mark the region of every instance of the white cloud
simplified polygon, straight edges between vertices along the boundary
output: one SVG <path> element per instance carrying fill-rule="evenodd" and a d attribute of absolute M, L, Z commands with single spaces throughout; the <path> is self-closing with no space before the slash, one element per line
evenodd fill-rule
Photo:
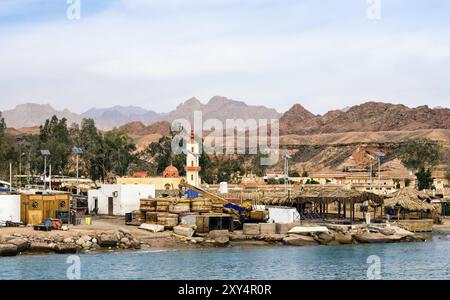
<path fill-rule="evenodd" d="M 217 94 L 256 104 L 263 104 L 284 111 L 297 102 L 318 113 L 370 100 L 383 100 L 415 105 L 448 106 L 450 89 L 445 79 L 450 77 L 450 45 L 448 28 L 431 24 L 419 29 L 406 26 L 415 20 L 389 19 L 389 14 L 385 12 L 385 20 L 375 23 L 365 19 L 364 4 L 337 6 L 328 0 L 323 3 L 324 10 L 310 1 L 248 1 L 241 5 L 235 0 L 220 1 L 192 0 L 148 1 L 134 0 L 118 2 L 109 9 L 93 16 L 84 17 L 79 21 L 60 20 L 48 22 L 9 24 L 0 31 L 0 108 L 9 108 L 18 102 L 41 101 L 78 111 L 94 106 L 107 106 L 115 104 L 134 104 L 161 111 L 173 109 L 179 102 L 193 96 L 206 100 Z"/>

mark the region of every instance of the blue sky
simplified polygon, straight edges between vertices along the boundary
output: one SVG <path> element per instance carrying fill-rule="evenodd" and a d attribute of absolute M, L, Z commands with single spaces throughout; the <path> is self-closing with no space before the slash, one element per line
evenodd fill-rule
<path fill-rule="evenodd" d="M 252 104 L 263 104 L 282 112 L 299 102 L 313 112 L 320 113 L 372 100 L 405 104 L 411 106 L 425 105 L 450 107 L 450 19 L 450 2 L 445 0 L 381 0 L 381 20 L 372 20 L 367 17 L 367 0 L 97 0 L 81 0 L 81 19 L 69 20 L 66 15 L 67 0 L 0 0 L 0 110 L 13 108 L 17 104 L 26 102 L 49 103 L 58 108 L 67 108 L 76 112 L 82 112 L 92 107 L 103 107 L 115 105 L 135 105 L 161 112 L 172 110 L 181 102 L 194 96 L 205 102 L 217 94 Z"/>

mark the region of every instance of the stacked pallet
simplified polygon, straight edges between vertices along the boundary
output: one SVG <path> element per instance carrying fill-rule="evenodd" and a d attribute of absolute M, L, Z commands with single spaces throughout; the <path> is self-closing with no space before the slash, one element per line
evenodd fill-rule
<path fill-rule="evenodd" d="M 214 204 L 208 199 L 197 198 L 195 199 L 182 199 L 176 198 L 163 197 L 155 199 L 140 199 L 140 210 L 132 213 L 133 220 L 130 224 L 140 224 L 144 223 L 161 225 L 165 227 L 165 229 L 172 229 L 180 223 L 181 219 L 186 218 L 184 217 L 213 213 L 223 213 L 223 205 L 219 204 Z"/>

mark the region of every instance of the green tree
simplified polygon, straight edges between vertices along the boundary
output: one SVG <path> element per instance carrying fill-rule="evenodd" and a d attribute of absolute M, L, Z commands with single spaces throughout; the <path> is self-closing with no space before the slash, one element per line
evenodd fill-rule
<path fill-rule="evenodd" d="M 421 190 L 428 189 L 432 189 L 433 187 L 433 183 L 434 179 L 433 179 L 431 170 L 429 169 L 422 168 L 415 174 L 418 180 L 418 189 Z"/>
<path fill-rule="evenodd" d="M 440 162 L 442 153 L 442 146 L 436 142 L 428 139 L 416 139 L 407 142 L 406 144 L 402 146 L 399 157 L 404 165 L 409 169 L 416 171 L 422 168 L 430 168 L 436 165 Z"/>
<path fill-rule="evenodd" d="M 442 160 L 442 146 L 436 142 L 428 139 L 416 139 L 407 142 L 406 144 L 402 146 L 399 156 L 402 162 L 407 168 L 416 172 L 415 174 L 418 180 L 418 186 L 419 190 L 430 189 L 433 183 L 431 168 L 437 165 Z"/>
<path fill-rule="evenodd" d="M 120 176 L 124 176 L 128 174 L 129 167 L 132 163 L 136 161 L 136 157 L 133 152 L 136 150 L 136 146 L 128 135 L 125 131 L 121 131 L 115 129 L 104 134 L 103 155 L 103 171 L 107 174 L 117 175 Z"/>
<path fill-rule="evenodd" d="M 107 172 L 104 166 L 106 157 L 106 152 L 104 148 L 104 144 L 103 137 L 97 128 L 93 119 L 82 119 L 81 126 L 78 131 L 74 129 L 71 133 L 75 135 L 74 140 L 75 140 L 74 144 L 82 149 L 83 153 L 81 154 L 82 168 L 82 173 L 86 172 L 89 177 L 93 180 L 100 180 L 104 181 L 107 174 Z"/>
<path fill-rule="evenodd" d="M 317 185 L 321 183 L 313 179 L 308 179 L 306 182 L 306 184 Z"/>
<path fill-rule="evenodd" d="M 153 167 L 150 171 L 151 175 L 161 175 L 165 168 L 172 164 L 179 170 L 181 177 L 185 174 L 184 166 L 185 168 L 185 155 L 181 154 L 175 155 L 172 151 L 172 138 L 168 136 L 164 136 L 159 139 L 158 142 L 154 142 L 147 146 L 147 148 L 139 154 L 140 158 L 150 163 Z"/>
<path fill-rule="evenodd" d="M 51 119 L 47 119 L 44 125 L 40 126 L 39 144 L 40 150 L 50 150 L 50 156 L 48 159 L 48 163 L 52 165 L 52 169 L 54 173 L 59 172 L 63 174 L 68 164 L 71 151 L 72 143 L 67 125 L 67 119 L 63 118 L 60 121 L 55 115 Z M 42 156 L 40 160 L 42 163 Z"/>
<path fill-rule="evenodd" d="M 295 171 L 290 171 L 289 173 L 289 177 L 301 177 L 299 172 L 294 170 Z"/>
<path fill-rule="evenodd" d="M 271 185 L 275 185 L 280 183 L 279 182 L 277 179 L 273 178 L 268 178 L 267 180 L 267 184 Z"/>

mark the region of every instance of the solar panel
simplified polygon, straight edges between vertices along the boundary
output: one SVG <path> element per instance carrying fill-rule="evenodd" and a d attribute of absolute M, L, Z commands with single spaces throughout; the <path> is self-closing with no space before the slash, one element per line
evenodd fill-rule
<path fill-rule="evenodd" d="M 83 152 L 81 148 L 77 147 L 73 147 L 72 150 L 73 153 L 76 154 L 83 154 Z"/>
<path fill-rule="evenodd" d="M 48 156 L 50 155 L 50 151 L 48 150 L 40 150 L 41 154 L 41 155 Z"/>
<path fill-rule="evenodd" d="M 378 151 L 374 153 L 379 157 L 383 157 L 386 155 L 382 152 Z"/>

